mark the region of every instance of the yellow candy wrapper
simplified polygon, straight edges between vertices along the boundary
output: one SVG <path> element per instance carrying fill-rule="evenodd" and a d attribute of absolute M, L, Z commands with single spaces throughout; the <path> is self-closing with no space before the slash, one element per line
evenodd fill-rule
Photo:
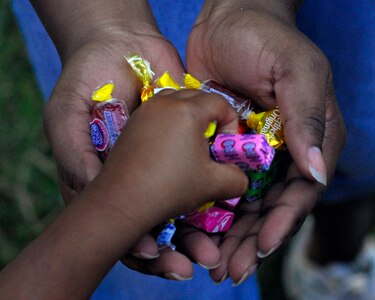
<path fill-rule="evenodd" d="M 152 70 L 149 62 L 138 55 L 136 54 L 130 54 L 129 58 L 125 56 L 126 59 L 136 74 L 136 75 L 141 81 L 143 85 L 141 92 L 141 97 L 142 103 L 146 101 L 154 95 L 154 86 L 152 85 L 155 74 Z"/>
<path fill-rule="evenodd" d="M 164 89 L 172 89 L 176 90 L 187 89 L 200 89 L 201 85 L 198 79 L 189 74 L 184 74 L 184 87 L 177 83 L 167 71 L 159 78 L 153 82 L 155 74 L 152 70 L 149 62 L 138 55 L 133 53 L 128 56 L 125 56 L 126 59 L 136 74 L 136 75 L 141 81 L 143 85 L 141 93 L 141 99 L 142 103 L 148 100 L 160 91 Z M 217 127 L 216 122 L 211 122 L 208 127 L 204 134 L 207 139 L 211 138 L 215 134 Z"/>
<path fill-rule="evenodd" d="M 255 131 L 259 134 L 263 134 L 266 138 L 268 142 L 274 149 L 279 150 L 283 150 L 286 148 L 285 137 L 283 127 L 280 116 L 280 112 L 277 107 L 270 111 L 265 112 L 257 113 L 252 112 L 249 117 L 247 121 L 247 126 Z"/>
<path fill-rule="evenodd" d="M 114 89 L 114 83 L 111 81 L 97 88 L 92 94 L 91 98 L 93 101 L 102 102 L 107 101 L 112 99 L 112 93 Z"/>

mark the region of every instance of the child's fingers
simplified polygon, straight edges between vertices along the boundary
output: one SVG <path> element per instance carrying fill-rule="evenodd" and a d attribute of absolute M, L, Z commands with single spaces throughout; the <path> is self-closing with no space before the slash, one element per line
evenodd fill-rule
<path fill-rule="evenodd" d="M 214 199 L 219 200 L 225 200 L 235 198 L 243 195 L 248 187 L 248 179 L 244 172 L 238 167 L 233 164 L 222 164 L 212 161 L 211 166 L 209 185 L 211 192 L 210 196 Z"/>
<path fill-rule="evenodd" d="M 206 130 L 209 123 L 213 121 L 217 123 L 219 132 L 228 133 L 237 133 L 238 129 L 238 115 L 230 104 L 222 97 L 218 95 L 214 94 L 200 94 L 191 99 L 195 106 L 197 118 L 200 121 L 200 125 Z"/>

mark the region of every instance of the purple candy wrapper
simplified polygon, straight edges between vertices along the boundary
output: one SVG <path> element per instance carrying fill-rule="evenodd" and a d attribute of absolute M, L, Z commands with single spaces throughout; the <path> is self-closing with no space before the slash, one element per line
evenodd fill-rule
<path fill-rule="evenodd" d="M 275 150 L 268 143 L 264 136 L 259 134 L 218 134 L 214 142 L 211 146 L 211 152 L 217 162 L 224 163 L 232 163 L 238 165 L 244 172 L 251 170 L 265 171 L 269 169 L 275 154 Z"/>

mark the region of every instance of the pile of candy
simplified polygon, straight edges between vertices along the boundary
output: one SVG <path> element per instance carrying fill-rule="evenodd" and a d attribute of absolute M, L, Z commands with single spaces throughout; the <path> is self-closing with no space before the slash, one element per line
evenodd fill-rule
<path fill-rule="evenodd" d="M 212 122 L 205 132 L 212 158 L 221 163 L 233 163 L 240 167 L 247 175 L 249 179 L 249 186 L 247 191 L 242 197 L 218 202 L 209 202 L 195 211 L 187 215 L 168 220 L 159 235 L 157 241 L 160 248 L 168 247 L 175 249 L 171 241 L 176 229 L 175 224 L 176 219 L 201 229 L 208 233 L 225 232 L 229 230 L 235 215 L 233 211 L 239 203 L 241 199 L 250 203 L 264 197 L 275 178 L 277 171 L 278 161 L 276 151 L 285 149 L 285 138 L 278 108 L 265 112 L 256 112 L 256 108 L 252 105 L 252 101 L 243 97 L 212 80 L 201 83 L 191 75 L 185 73 L 183 85 L 176 83 L 169 73 L 165 72 L 159 79 L 154 80 L 154 74 L 148 62 L 137 55 L 132 55 L 126 58 L 138 77 L 142 81 L 141 102 L 149 101 L 153 96 L 165 89 L 179 90 L 184 89 L 198 89 L 206 93 L 214 93 L 223 96 L 239 115 L 240 123 L 238 134 L 216 134 L 216 122 Z M 129 117 L 128 111 L 124 102 L 113 98 L 112 92 L 115 86 L 110 82 L 95 90 L 91 99 L 99 102 L 94 108 L 92 113 L 93 119 L 90 124 L 91 130 L 91 137 L 101 159 L 105 160 L 125 125 Z"/>

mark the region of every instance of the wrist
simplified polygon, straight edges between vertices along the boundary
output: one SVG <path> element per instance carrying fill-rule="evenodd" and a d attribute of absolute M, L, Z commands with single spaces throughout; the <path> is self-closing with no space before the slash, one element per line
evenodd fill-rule
<path fill-rule="evenodd" d="M 204 9 L 206 12 L 206 18 L 211 14 L 216 12 L 217 13 L 227 14 L 229 12 L 234 12 L 240 10 L 244 10 L 257 11 L 266 13 L 271 14 L 289 23 L 294 23 L 296 13 L 303 2 L 303 0 L 244 0 L 224 1 L 206 0 L 204 5 Z"/>
<path fill-rule="evenodd" d="M 123 220 L 119 222 L 121 213 L 113 210 L 107 202 L 106 195 L 99 189 L 94 189 L 85 192 L 68 207 L 62 213 L 54 223 L 50 225 L 42 235 L 32 243 L 0 274 L 0 287 L 4 294 L 5 298 L 23 299 L 29 295 L 36 295 L 40 298 L 47 299 L 87 299 L 113 265 L 130 249 L 140 236 L 140 231 L 126 217 L 122 216 Z M 129 200 L 131 204 L 137 202 Z"/>
<path fill-rule="evenodd" d="M 102 42 L 127 40 L 132 33 L 132 35 L 143 34 L 152 35 L 159 32 L 147 0 L 132 1 L 128 0 L 119 1 L 115 0 L 103 1 L 98 1 L 84 0 L 80 1 L 68 0 L 63 1 L 53 0 L 48 1 L 38 0 L 31 0 L 32 3 L 53 41 L 63 61 L 70 56 L 78 49 L 87 44 Z"/>

